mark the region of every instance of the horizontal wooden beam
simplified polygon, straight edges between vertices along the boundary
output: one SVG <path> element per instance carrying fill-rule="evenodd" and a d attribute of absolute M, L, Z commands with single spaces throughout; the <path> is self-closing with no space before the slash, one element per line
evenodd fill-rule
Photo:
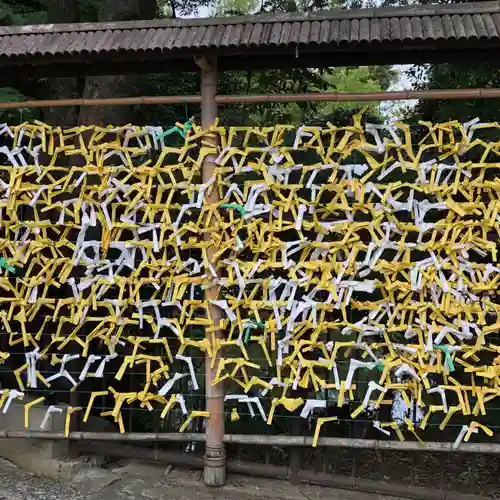
<path fill-rule="evenodd" d="M 371 449 L 401 451 L 459 453 L 482 453 L 500 455 L 500 443 L 462 443 L 456 449 L 453 442 L 435 442 L 403 441 L 341 438 L 337 437 L 320 437 L 317 443 L 319 447 L 335 447 L 357 449 Z M 52 440 L 93 441 L 128 442 L 156 442 L 160 441 L 173 442 L 204 442 L 206 438 L 204 433 L 147 433 L 131 432 L 127 433 L 109 432 L 70 432 L 68 437 L 64 432 L 32 431 L 27 430 L 13 431 L 0 431 L 0 438 L 22 438 Z M 313 437 L 309 436 L 234 434 L 224 434 L 224 443 L 266 446 L 288 446 L 308 447 L 312 446 Z"/>
<path fill-rule="evenodd" d="M 417 91 L 365 92 L 336 92 L 284 94 L 241 95 L 217 95 L 216 100 L 219 105 L 303 102 L 374 102 L 412 100 L 457 100 L 480 99 L 500 99 L 500 88 L 483 89 L 477 88 L 475 89 L 452 89 Z M 13 102 L 6 102 L 0 103 L 0 109 L 39 108 L 81 106 L 151 105 L 188 104 L 201 104 L 201 95 L 178 95 L 176 96 L 150 96 L 92 99 L 33 100 Z"/>

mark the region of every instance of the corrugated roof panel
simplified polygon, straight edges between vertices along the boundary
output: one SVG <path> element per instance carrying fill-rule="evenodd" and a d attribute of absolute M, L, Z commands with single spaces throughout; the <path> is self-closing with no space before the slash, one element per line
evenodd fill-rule
<path fill-rule="evenodd" d="M 172 33 L 172 28 L 167 29 L 169 30 L 154 30 L 153 38 L 151 40 L 151 44 L 150 48 L 151 50 L 155 50 L 160 49 L 164 47 L 166 42 L 170 36 L 171 31 Z"/>
<path fill-rule="evenodd" d="M 488 14 L 484 14 L 486 15 L 483 15 L 483 19 L 486 29 L 488 38 L 498 38 L 498 32 L 494 22 L 492 16 Z"/>
<path fill-rule="evenodd" d="M 309 39 L 308 43 L 316 44 L 320 44 L 321 24 L 319 21 L 313 21 L 311 24 Z"/>
<path fill-rule="evenodd" d="M 2 50 L 3 54 L 2 55 L 3 57 L 7 57 L 10 55 L 11 51 L 10 47 L 11 47 L 14 37 L 10 36 L 4 36 L 3 39 Z"/>
<path fill-rule="evenodd" d="M 195 47 L 196 48 L 200 46 L 203 39 L 207 30 L 207 28 L 203 26 L 197 27 L 197 31 L 195 36 L 191 44 L 191 47 Z"/>
<path fill-rule="evenodd" d="M 5 38 L 5 41 L 2 47 L 2 48 L 4 52 L 5 56 L 9 56 L 13 54 L 14 52 L 14 48 L 17 43 L 19 43 L 19 37 L 17 36 L 7 36 L 1 38 Z"/>
<path fill-rule="evenodd" d="M 286 13 L 215 19 L 178 19 L 170 21 L 141 21 L 125 23 L 105 23 L 17 27 L 0 27 L 0 55 L 4 65 L 6 58 L 26 57 L 35 62 L 36 58 L 44 58 L 43 63 L 56 63 L 55 56 L 69 57 L 80 54 L 86 54 L 85 64 L 90 63 L 96 55 L 110 52 L 126 54 L 129 59 L 142 52 L 161 51 L 166 54 L 170 51 L 176 51 L 176 58 L 182 50 L 230 48 L 235 49 L 234 54 L 226 51 L 221 56 L 240 54 L 242 49 L 253 51 L 263 49 L 299 45 L 303 46 L 330 45 L 332 50 L 343 50 L 347 46 L 384 44 L 388 48 L 394 43 L 401 49 L 401 43 L 436 44 L 434 42 L 461 43 L 460 47 L 477 47 L 477 41 L 497 41 L 500 37 L 500 0 L 487 3 L 474 3 L 436 6 L 432 5 L 407 8 L 359 9 L 302 13 Z M 431 50 L 441 50 L 440 46 L 432 45 Z M 185 56 L 192 59 L 192 51 Z"/>
<path fill-rule="evenodd" d="M 422 19 L 422 26 L 423 36 L 424 40 L 434 40 L 434 33 L 432 21 L 431 17 L 425 15 Z"/>
<path fill-rule="evenodd" d="M 357 20 L 353 20 L 350 24 L 350 36 L 349 41 L 355 43 L 359 42 L 359 20 L 355 19 Z"/>
<path fill-rule="evenodd" d="M 339 41 L 340 27 L 340 22 L 337 20 L 333 20 L 332 22 L 331 20 L 330 33 L 330 43 L 335 43 L 336 45 Z"/>
<path fill-rule="evenodd" d="M 43 35 L 42 39 L 41 39 L 37 49 L 39 53 L 44 55 L 46 54 L 50 54 L 51 49 L 53 46 L 56 40 L 57 35 L 53 34 L 48 34 L 50 35 Z"/>
<path fill-rule="evenodd" d="M 229 45 L 232 47 L 236 47 L 240 45 L 242 43 L 245 27 L 245 25 L 241 24 L 237 24 L 233 32 L 233 36 L 231 40 Z"/>
<path fill-rule="evenodd" d="M 178 34 L 178 35 L 170 47 L 176 49 L 180 49 L 184 47 L 185 46 L 189 46 L 185 43 L 188 37 L 190 29 L 188 28 L 181 28 L 179 33 Z"/>
<path fill-rule="evenodd" d="M 408 41 L 412 39 L 411 19 L 408 17 L 404 17 L 400 19 L 400 26 L 401 40 L 404 41 Z"/>
<path fill-rule="evenodd" d="M 78 37 L 79 39 L 76 43 L 75 48 L 73 49 L 75 53 L 79 54 L 83 52 L 85 48 L 86 45 L 92 43 L 93 32 L 88 32 L 85 37 Z M 122 46 L 126 38 L 127 42 L 132 39 L 132 35 L 130 38 L 127 33 L 127 36 L 122 35 L 122 39 L 121 44 Z"/>
<path fill-rule="evenodd" d="M 362 42 L 370 42 L 370 21 L 367 19 L 362 19 L 360 22 L 360 26 L 359 41 Z"/>
<path fill-rule="evenodd" d="M 68 38 L 65 43 L 65 48 L 64 52 L 69 55 L 75 54 L 75 50 L 79 41 L 82 37 L 77 33 L 69 33 Z M 121 36 L 121 32 L 114 31 L 113 34 L 114 38 L 122 37 Z"/>
<path fill-rule="evenodd" d="M 263 25 L 263 30 L 261 34 L 260 40 L 260 44 L 264 45 L 269 45 L 269 40 L 271 35 L 273 23 L 267 23 Z"/>
<path fill-rule="evenodd" d="M 281 24 L 280 22 L 281 26 L 281 32 L 279 41 L 279 45 L 287 45 L 288 43 L 291 30 L 291 24 L 289 23 L 285 23 Z"/>
<path fill-rule="evenodd" d="M 299 43 L 302 44 L 307 44 L 309 41 L 310 31 L 311 27 L 311 23 L 309 22 L 303 22 L 305 23 L 301 23 L 301 27 L 299 35 Z"/>
<path fill-rule="evenodd" d="M 381 37 L 381 23 L 379 19 L 371 19 L 370 22 L 370 43 L 380 43 Z"/>
<path fill-rule="evenodd" d="M 350 41 L 351 23 L 349 20 L 342 20 L 340 23 L 339 35 L 338 39 L 340 43 Z"/>
<path fill-rule="evenodd" d="M 150 30 L 146 29 L 139 29 L 133 43 L 131 45 L 131 49 L 135 51 L 143 50 L 146 48 L 145 43 L 151 36 Z"/>
<path fill-rule="evenodd" d="M 321 23 L 320 34 L 318 43 L 323 44 L 325 44 L 329 42 L 330 25 L 330 21 L 322 21 Z"/>
<path fill-rule="evenodd" d="M 22 56 L 24 52 L 29 53 L 33 52 L 36 53 L 36 45 L 33 43 L 36 36 L 32 34 L 24 38 L 22 47 L 23 53 L 21 53 Z"/>
<path fill-rule="evenodd" d="M 432 20 L 432 24 L 434 33 L 434 38 L 437 40 L 441 40 L 445 38 L 444 31 L 444 29 L 441 18 L 436 16 L 433 16 Z"/>
<path fill-rule="evenodd" d="M 398 18 L 391 18 L 390 21 L 390 36 L 391 40 L 398 41 L 402 40 L 401 36 L 400 21 Z"/>
<path fill-rule="evenodd" d="M 482 16 L 478 14 L 476 14 L 471 17 L 475 26 L 477 35 L 481 39 L 487 39 L 488 35 Z"/>
<path fill-rule="evenodd" d="M 411 22 L 412 40 L 422 40 L 423 38 L 423 34 L 421 18 L 414 17 L 412 19 L 411 17 Z"/>
<path fill-rule="evenodd" d="M 182 28 L 173 28 L 168 38 L 166 39 L 165 40 L 164 45 L 165 46 L 161 47 L 162 51 L 167 51 L 172 49 L 173 45 L 178 38 L 180 34 Z"/>
<path fill-rule="evenodd" d="M 297 22 L 293 22 L 295 23 L 292 23 L 290 33 L 289 32 L 288 44 L 298 44 L 299 42 L 300 33 L 301 29 L 301 23 Z"/>
<path fill-rule="evenodd" d="M 253 30 L 253 25 L 251 24 L 245 24 L 244 26 L 244 30 L 241 39 L 240 44 L 245 46 L 249 46 Z"/>
<path fill-rule="evenodd" d="M 500 14 L 492 14 L 491 17 L 494 23 L 497 30 L 497 32 L 500 36 Z"/>
<path fill-rule="evenodd" d="M 67 46 L 67 39 L 69 35 L 66 33 L 62 33 L 64 34 L 55 34 L 57 35 L 54 40 L 52 44 L 52 45 L 48 51 L 51 55 L 61 54 Z"/>
<path fill-rule="evenodd" d="M 442 20 L 443 24 L 444 32 L 444 36 L 447 40 L 448 39 L 456 38 L 456 36 L 452 20 L 450 16 L 449 15 L 445 15 Z"/>
<path fill-rule="evenodd" d="M 121 52 L 124 50 L 122 49 L 124 42 L 124 37 L 126 34 L 122 32 L 116 34 L 116 36 L 111 39 L 109 44 L 109 48 L 108 50 L 112 52 Z"/>
<path fill-rule="evenodd" d="M 108 46 L 108 43 L 111 39 L 113 35 L 113 31 L 109 30 L 105 31 L 101 38 L 100 37 L 96 44 L 93 48 L 91 52 L 94 53 L 99 53 L 104 47 Z"/>
<path fill-rule="evenodd" d="M 188 29 L 185 37 L 183 41 L 185 47 L 189 47 L 193 46 L 194 41 L 195 41 L 198 34 L 199 27 L 193 27 Z M 178 47 L 181 48 L 183 47 Z"/>
<path fill-rule="evenodd" d="M 28 38 L 33 38 L 33 34 L 28 36 L 22 35 L 19 40 L 19 43 L 14 45 L 12 51 L 13 54 L 18 55 L 28 52 L 29 42 L 28 43 Z"/>
<path fill-rule="evenodd" d="M 156 30 L 152 29 L 147 29 L 145 35 L 138 44 L 136 49 L 140 52 L 144 52 L 151 49 L 152 44 L 154 39 L 156 35 Z"/>
<path fill-rule="evenodd" d="M 34 38 L 34 35 L 30 35 L 28 36 L 23 36 L 20 41 L 20 43 L 16 48 L 16 55 L 23 55 L 27 53 L 29 54 L 32 51 L 31 42 Z"/>
<path fill-rule="evenodd" d="M 381 20 L 380 35 L 380 40 L 384 41 L 388 41 L 391 40 L 391 36 L 390 19 L 386 18 L 385 18 Z"/>
<path fill-rule="evenodd" d="M 458 15 L 453 15 L 451 17 L 453 24 L 455 34 L 457 39 L 465 39 L 467 35 L 466 34 L 465 28 L 462 19 L 462 17 Z"/>
<path fill-rule="evenodd" d="M 206 47 L 210 46 L 212 38 L 213 38 L 215 34 L 216 28 L 215 26 L 208 26 L 199 44 L 200 47 Z"/>
<path fill-rule="evenodd" d="M 275 46 L 279 45 L 283 26 L 282 23 L 273 23 L 270 37 L 269 38 L 269 44 L 273 46 Z"/>
<path fill-rule="evenodd" d="M 469 15 L 462 16 L 462 17 L 466 34 L 466 37 L 470 39 L 478 38 L 478 37 L 474 23 L 471 16 Z"/>
<path fill-rule="evenodd" d="M 139 30 L 137 30 L 133 29 L 125 35 L 120 39 L 119 50 L 132 50 L 132 46 L 136 37 L 139 32 Z"/>
<path fill-rule="evenodd" d="M 228 26 L 221 25 L 217 26 L 214 34 L 211 41 L 210 46 L 213 47 L 219 47 L 221 43 L 224 36 L 225 31 L 231 27 L 229 26 Z"/>
<path fill-rule="evenodd" d="M 97 48 L 103 38 L 104 40 L 108 32 L 102 31 L 97 31 L 96 33 L 95 31 L 93 38 L 88 40 L 88 44 L 85 45 L 84 49 L 85 53 L 90 54 L 95 53 Z M 147 32 L 146 33 L 151 30 L 145 30 Z M 144 37 L 147 38 L 147 36 Z"/>
<path fill-rule="evenodd" d="M 220 45 L 225 47 L 229 46 L 230 43 L 233 37 L 233 31 L 237 30 L 236 29 L 236 26 L 230 25 L 228 26 L 227 26 L 224 32 L 223 36 L 221 40 Z"/>
<path fill-rule="evenodd" d="M 253 45 L 256 46 L 260 45 L 260 41 L 263 30 L 263 25 L 260 23 L 256 23 L 258 24 L 255 24 L 250 38 L 249 45 Z"/>

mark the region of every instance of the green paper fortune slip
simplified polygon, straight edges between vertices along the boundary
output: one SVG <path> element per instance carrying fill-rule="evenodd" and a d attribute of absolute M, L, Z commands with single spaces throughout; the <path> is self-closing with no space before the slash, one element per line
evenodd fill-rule
<path fill-rule="evenodd" d="M 154 137 L 156 140 L 160 140 L 168 136 L 173 133 L 178 133 L 181 137 L 186 138 L 187 132 L 193 128 L 192 123 L 193 117 L 183 124 L 177 122 L 174 126 L 160 134 Z"/>
<path fill-rule="evenodd" d="M 434 347 L 442 351 L 445 355 L 445 362 L 447 365 L 450 372 L 454 372 L 455 369 L 454 366 L 453 360 L 450 352 L 448 346 L 442 345 L 436 345 L 435 343 Z"/>
<path fill-rule="evenodd" d="M 9 272 L 16 273 L 16 268 L 12 266 L 9 265 L 5 259 L 4 257 L 0 258 L 0 267 L 5 269 L 9 271 Z"/>
<path fill-rule="evenodd" d="M 234 209 L 238 211 L 242 217 L 245 215 L 245 209 L 243 205 L 239 204 L 231 203 L 233 204 L 223 204 L 222 203 L 221 208 L 226 209 Z"/>
<path fill-rule="evenodd" d="M 244 345 L 248 344 L 250 336 L 251 330 L 259 328 L 265 328 L 265 324 L 266 323 L 262 322 L 251 321 L 246 327 L 244 333 Z"/>

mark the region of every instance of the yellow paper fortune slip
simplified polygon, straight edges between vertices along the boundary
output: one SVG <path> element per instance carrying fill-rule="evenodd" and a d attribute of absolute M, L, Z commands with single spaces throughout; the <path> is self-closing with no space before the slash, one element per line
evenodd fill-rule
<path fill-rule="evenodd" d="M 122 432 L 148 426 L 156 414 L 175 431 L 202 430 L 209 413 L 196 402 L 220 383 L 226 394 L 249 408 L 226 406 L 228 428 L 259 417 L 275 428 L 289 418 L 306 418 L 316 447 L 321 432 L 326 435 L 353 421 L 372 422 L 377 432 L 397 438 L 424 441 L 427 430 L 462 425 L 456 446 L 483 431 L 488 436 L 493 432 L 485 423 L 499 393 L 500 357 L 498 288 L 500 281 L 496 244 L 499 235 L 500 177 L 492 157 L 500 148 L 489 136 L 499 125 L 480 121 L 435 123 L 372 123 L 360 112 L 349 123 L 320 125 L 222 126 L 218 121 L 205 130 L 189 118 L 165 125 L 81 126 L 65 129 L 37 122 L 1 127 L 3 163 L 0 167 L 0 324 L 6 337 L 0 353 L 0 408 L 7 413 L 12 402 L 24 398 L 25 424 L 30 425 L 30 411 L 46 402 L 48 388 L 57 402 L 48 406 L 53 413 L 77 395 L 65 413 L 67 436 L 72 422 L 98 415 L 110 418 Z"/>

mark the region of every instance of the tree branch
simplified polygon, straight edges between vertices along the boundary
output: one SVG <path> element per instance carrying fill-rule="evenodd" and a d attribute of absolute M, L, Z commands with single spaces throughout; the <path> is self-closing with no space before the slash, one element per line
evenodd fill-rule
<path fill-rule="evenodd" d="M 176 11 L 175 0 L 169 0 L 169 2 L 171 9 L 172 15 L 172 19 L 176 19 Z"/>

